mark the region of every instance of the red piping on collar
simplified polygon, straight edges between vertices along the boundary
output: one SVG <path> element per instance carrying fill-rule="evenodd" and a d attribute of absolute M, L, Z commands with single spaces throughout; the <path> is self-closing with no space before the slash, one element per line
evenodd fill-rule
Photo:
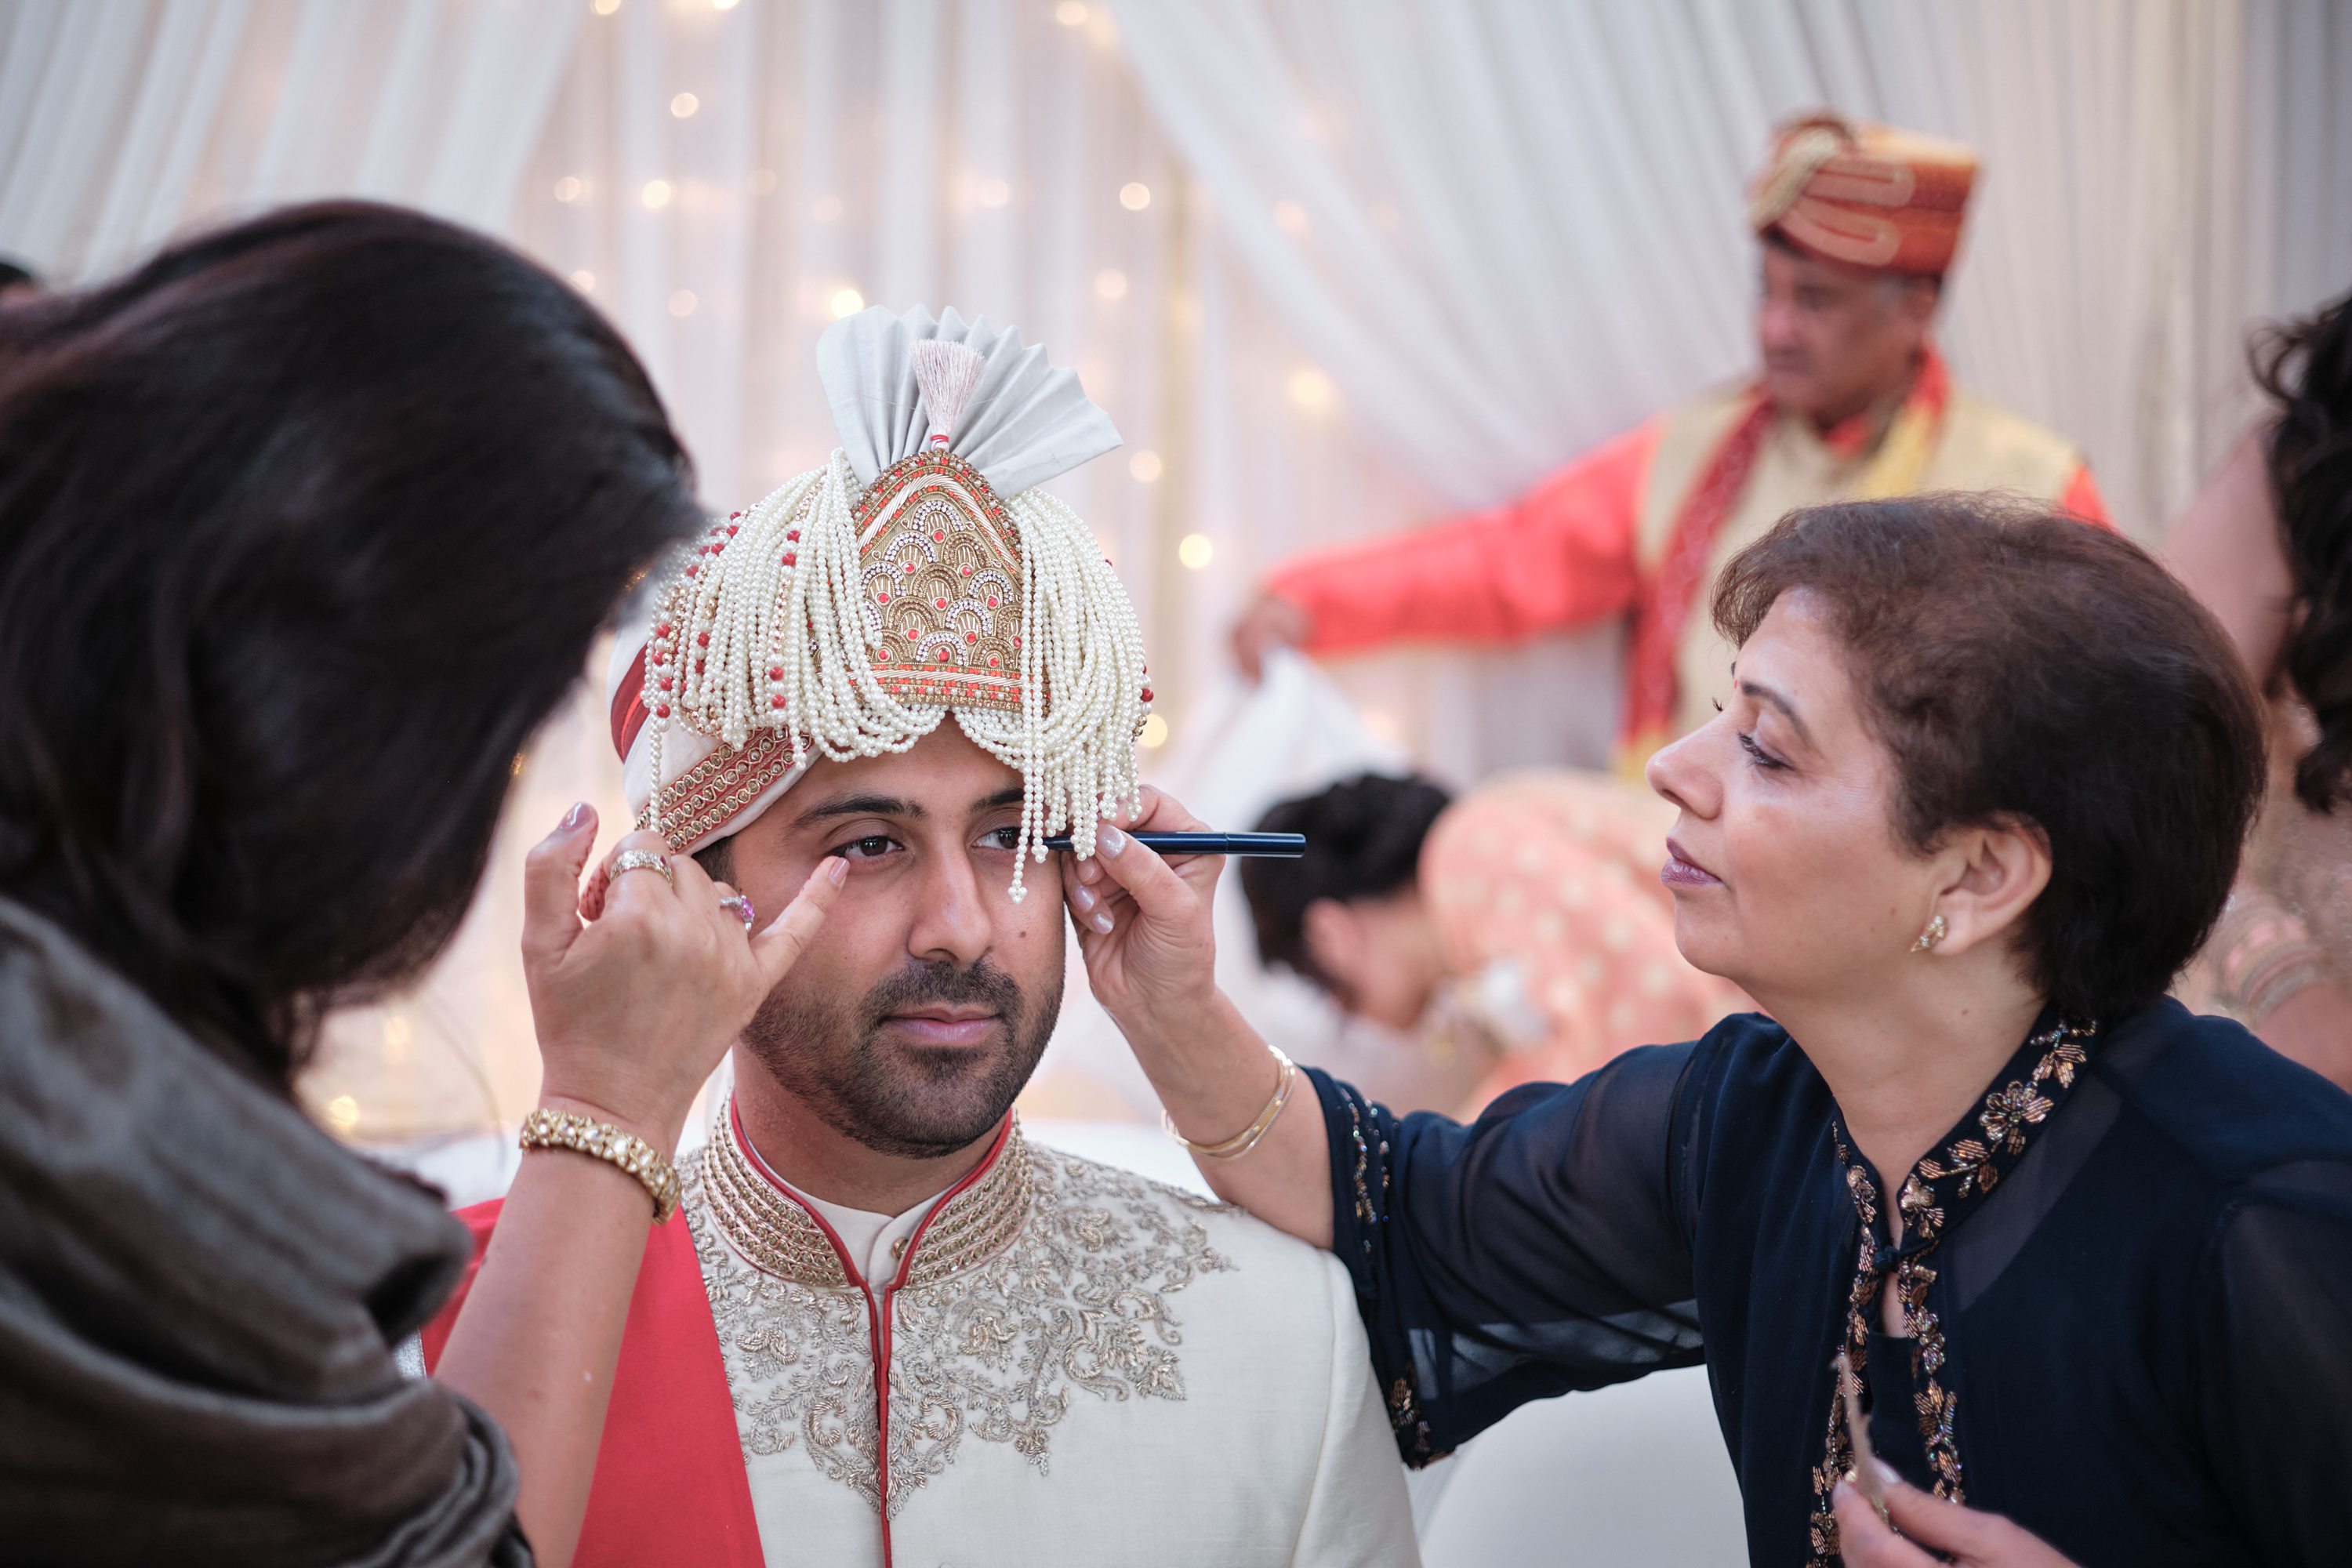
<path fill-rule="evenodd" d="M 889 1373 L 892 1352 L 891 1297 L 906 1285 L 927 1230 L 952 1201 L 977 1184 L 999 1162 L 1010 1140 L 1013 1116 L 1008 1111 L 982 1162 L 937 1198 L 911 1235 L 895 1276 L 877 1298 L 835 1228 L 772 1171 L 742 1131 L 739 1110 L 730 1096 L 728 1110 L 728 1129 L 756 1171 L 784 1198 L 804 1210 L 828 1241 L 849 1280 L 866 1298 L 869 1321 L 869 1346 L 874 1373 L 877 1420 L 877 1471 L 884 1568 L 891 1568 L 889 1437 Z"/>

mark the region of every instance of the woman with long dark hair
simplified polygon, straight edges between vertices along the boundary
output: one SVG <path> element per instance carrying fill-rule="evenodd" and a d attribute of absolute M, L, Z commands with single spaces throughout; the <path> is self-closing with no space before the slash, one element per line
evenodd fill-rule
<path fill-rule="evenodd" d="M 2177 570 L 2221 622 L 2265 696 L 2271 788 L 2229 909 L 2189 982 L 2193 1001 L 2240 1018 L 2274 1047 L 2352 1089 L 2352 294 L 2313 315 L 2256 334 L 2254 373 L 2273 407 L 2240 442 L 2179 521 L 2167 549 Z"/>
<path fill-rule="evenodd" d="M 2259 706 L 2223 633 L 2164 568 L 2116 534 L 1972 497 L 1935 496 L 1806 509 L 1731 559 L 1717 582 L 1714 621 L 1738 651 L 1725 710 L 1652 759 L 1649 781 L 1678 811 L 1660 852 L 1682 953 L 1757 1000 L 1692 1042 L 1633 1048 L 1572 1083 L 1524 1085 L 1466 1125 L 1428 1112 L 1400 1118 L 1319 1072 L 1309 1094 L 1213 989 L 1211 860 L 1171 865 L 1118 844 L 1065 872 L 1073 904 L 1112 913 L 1110 932 L 1079 931 L 1090 975 L 1218 1194 L 1337 1255 L 1350 1271 L 1402 1453 L 1426 1465 L 1528 1401 L 1703 1363 L 1741 1489 L 1753 1561 L 1928 1567 L 1928 1546 L 1975 1564 L 2341 1563 L 2352 1521 L 2352 1099 L 2223 1019 L 2194 1016 L 2164 993 L 2220 915 L 2263 783 Z M 1188 827 L 1181 808 L 1157 801 L 1141 826 Z"/>
<path fill-rule="evenodd" d="M 611 328 L 568 287 L 500 246 L 416 214 L 355 204 L 294 208 L 178 244 L 112 283 L 0 307 L 0 1553 L 12 1563 L 446 1564 L 570 1560 L 630 1290 L 681 1121 L 698 1085 L 820 914 L 827 882 L 754 940 L 741 905 L 649 835 L 624 837 L 581 921 L 578 893 L 597 822 L 579 805 L 530 857 L 524 955 L 543 1061 L 542 1114 L 501 1230 L 435 1382 L 403 1376 L 393 1348 L 448 1295 L 470 1248 L 434 1194 L 344 1152 L 299 1115 L 288 1088 L 328 1011 L 414 978 L 456 931 L 483 871 L 517 753 L 582 671 L 591 641 L 627 586 L 698 521 L 683 452 L 643 371 Z"/>

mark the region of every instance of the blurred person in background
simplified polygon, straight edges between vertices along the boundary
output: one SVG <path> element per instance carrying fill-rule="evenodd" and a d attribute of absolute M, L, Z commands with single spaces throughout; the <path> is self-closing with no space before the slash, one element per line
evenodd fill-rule
<path fill-rule="evenodd" d="M 176 244 L 117 280 L 0 310 L 0 1553 L 12 1564 L 566 1564 L 581 1521 L 627 1302 L 652 1224 L 676 1205 L 667 1158 L 700 1083 L 789 963 L 835 885 L 826 880 L 757 939 L 690 860 L 625 872 L 592 926 L 572 911 L 598 825 L 581 805 L 531 856 L 525 955 L 544 1078 L 499 1247 L 485 1264 L 436 1381 L 403 1370 L 394 1347 L 434 1313 L 467 1264 L 467 1236 L 433 1192 L 359 1158 L 302 1116 L 289 1087 L 331 1008 L 400 987 L 442 950 L 474 900 L 520 750 L 572 686 L 622 592 L 698 520 L 683 451 L 641 366 L 579 292 L 487 238 L 396 208 L 342 203 L 291 208 Z"/>
<path fill-rule="evenodd" d="M 2183 988 L 2191 1004 L 2235 1016 L 2277 1049 L 2352 1089 L 2352 294 L 2311 316 L 2257 340 L 2256 377 L 2274 405 L 2270 416 L 2242 439 L 2184 515 L 2166 547 L 2176 570 L 2221 620 L 2266 698 L 2270 787 L 2240 879 L 2221 924 Z"/>
<path fill-rule="evenodd" d="M 1268 647 L 1286 644 L 1330 656 L 1420 638 L 1501 643 L 1622 617 L 1629 626 L 1616 749 L 1617 776 L 1561 777 L 1555 791 L 1580 816 L 1620 820 L 1559 856 L 1562 876 L 1587 886 L 1649 879 L 1657 848 L 1641 766 L 1659 746 L 1699 726 L 1728 698 L 1730 653 L 1704 611 L 1721 565 L 1794 507 L 1939 490 L 2000 490 L 2104 522 L 2105 506 L 2078 450 L 2064 439 L 1954 385 L 1933 336 L 1978 167 L 1974 152 L 1958 143 L 1818 112 L 1783 126 L 1751 187 L 1747 219 L 1759 241 L 1760 289 L 1755 312 L 1759 374 L 1655 415 L 1567 466 L 1511 503 L 1396 536 L 1318 551 L 1276 568 L 1233 632 L 1235 657 L 1254 678 Z M 1661 921 L 1643 921 L 1612 961 L 1632 980 L 1680 967 Z M 1646 1006 L 1639 987 L 1594 998 L 1601 1025 L 1622 1000 Z M 1496 861 L 1486 875 L 1507 877 L 1508 861 Z M 1614 1036 L 1619 1047 L 1654 1037 Z"/>
<path fill-rule="evenodd" d="M 1445 1067 L 1459 1061 L 1470 1088 L 1457 1109 L 1471 1114 L 1519 1082 L 1574 1079 L 1633 1043 L 1696 1036 L 1721 1016 L 1748 1005 L 1737 989 L 1694 968 L 1672 948 L 1673 900 L 1650 868 L 1674 815 L 1663 801 L 1593 804 L 1585 781 L 1570 772 L 1529 771 L 1496 777 L 1456 800 L 1426 777 L 1363 774 L 1269 809 L 1257 830 L 1304 834 L 1307 850 L 1297 861 L 1244 860 L 1238 866 L 1263 962 L 1296 972 L 1349 1013 L 1412 1036 Z"/>
<path fill-rule="evenodd" d="M 1739 659 L 1726 710 L 1651 759 L 1650 779 L 1679 813 L 1662 858 L 1682 951 L 1758 1002 L 1691 1042 L 1628 1050 L 1572 1084 L 1524 1086 L 1466 1125 L 1429 1112 L 1400 1118 L 1326 1074 L 1240 1158 L 1199 1162 L 1219 1195 L 1341 1258 L 1352 1273 L 1402 1454 L 1429 1465 L 1527 1402 L 1704 1363 L 1741 1493 L 1754 1563 L 1928 1566 L 1934 1547 L 1972 1564 L 2339 1564 L 2352 1523 L 2352 1098 L 2225 1019 L 2194 1015 L 2165 994 L 2221 913 L 2263 785 L 2262 710 L 2227 636 L 2177 580 L 2133 543 L 2038 507 L 1937 495 L 1798 511 L 1727 566 L 1710 607 Z M 1113 926 L 1080 931 L 1090 977 L 1185 1138 L 1217 1139 L 1265 1114 L 1278 1064 L 1215 985 L 1211 908 L 1219 867 L 1140 856 L 1065 868 Z M 1894 1536 L 1848 1477 L 1864 1457 L 1858 1426 L 1890 1468 Z M 1143 827 L 1190 828 L 1182 808 L 1159 798 Z M 1840 1356 L 1859 1379 L 1858 1412 L 1841 1396 Z"/>
<path fill-rule="evenodd" d="M 1723 563 L 1799 505 L 1937 490 L 2003 490 L 2103 522 L 2105 508 L 2078 451 L 2063 439 L 1955 386 L 1932 335 L 1978 167 L 1973 150 L 1955 142 L 1817 112 L 1785 125 L 1751 187 L 1747 219 L 1760 242 L 1757 376 L 1658 414 L 1557 472 L 1515 502 L 1396 536 L 1323 550 L 1279 566 L 1232 634 L 1236 658 L 1253 678 L 1270 646 L 1337 655 L 1417 637 L 1499 643 L 1627 616 L 1632 638 L 1620 723 L 1620 771 L 1634 783 L 1652 751 L 1705 721 L 1728 689 L 1724 647 L 1704 615 L 1708 590 Z"/>

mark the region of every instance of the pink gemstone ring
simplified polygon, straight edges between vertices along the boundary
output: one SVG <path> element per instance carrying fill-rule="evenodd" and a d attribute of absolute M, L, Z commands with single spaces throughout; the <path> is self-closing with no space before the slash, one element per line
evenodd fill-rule
<path fill-rule="evenodd" d="M 719 900 L 719 907 L 735 914 L 740 921 L 748 937 L 755 925 L 756 912 L 752 900 L 747 896 L 738 893 L 723 898 Z"/>

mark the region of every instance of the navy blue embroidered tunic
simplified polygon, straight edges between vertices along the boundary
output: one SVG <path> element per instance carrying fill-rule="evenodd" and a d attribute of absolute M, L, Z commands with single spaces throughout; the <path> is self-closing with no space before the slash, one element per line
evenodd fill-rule
<path fill-rule="evenodd" d="M 1467 1126 L 1425 1112 L 1401 1119 L 1311 1068 L 1331 1139 L 1335 1250 L 1349 1268 L 1404 1458 L 1427 1464 L 1528 1401 L 1703 1363 L 1741 1488 L 1752 1562 L 1777 1567 L 1834 1557 L 1822 1535 L 1823 1490 L 1846 1462 L 1842 1416 L 1832 1418 L 1832 1358 L 1855 1337 L 1874 1446 L 1912 1481 L 2010 1517 L 2084 1565 L 2352 1563 L 2352 1098 L 2224 1020 L 2193 1016 L 2168 998 L 2094 1035 L 2038 1029 L 1967 1119 L 1891 1194 L 1906 1215 L 1904 1244 L 1889 1246 L 1879 1176 L 1852 1151 L 1825 1084 L 1783 1030 L 1759 1015 L 1728 1017 L 1696 1043 L 1634 1049 L 1574 1083 L 1518 1088 Z M 1892 1275 L 1904 1294 L 1911 1336 L 1879 1333 L 1877 1286 Z"/>

